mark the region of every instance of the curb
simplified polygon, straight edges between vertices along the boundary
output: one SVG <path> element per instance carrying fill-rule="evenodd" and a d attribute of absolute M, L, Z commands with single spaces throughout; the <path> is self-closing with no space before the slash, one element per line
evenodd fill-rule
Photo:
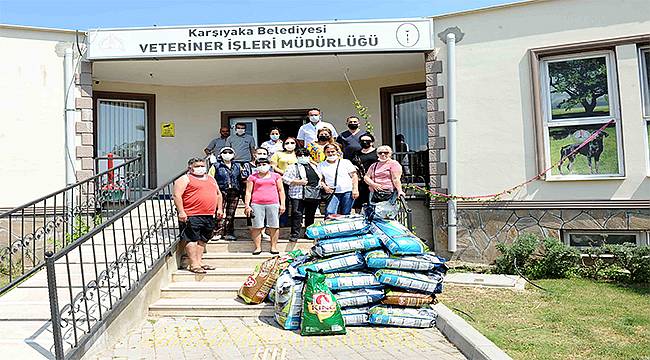
<path fill-rule="evenodd" d="M 512 360 L 512 358 L 459 316 L 440 302 L 433 307 L 438 314 L 435 324 L 439 331 L 469 359 L 476 360 Z"/>

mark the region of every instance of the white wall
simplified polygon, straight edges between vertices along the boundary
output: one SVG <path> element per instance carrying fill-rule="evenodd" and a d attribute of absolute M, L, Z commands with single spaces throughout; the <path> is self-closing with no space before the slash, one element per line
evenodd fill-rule
<path fill-rule="evenodd" d="M 446 62 L 445 46 L 436 35 L 449 27 L 458 26 L 466 36 L 457 46 L 458 171 L 458 192 L 463 195 L 496 193 L 537 175 L 531 80 L 528 50 L 532 48 L 650 33 L 650 0 L 554 0 L 525 5 L 439 18 L 434 18 L 436 48 L 440 48 L 441 61 Z M 645 132 L 641 116 L 640 88 L 635 46 L 617 47 L 617 60 L 621 105 L 626 178 L 621 180 L 562 181 L 558 182 L 535 181 L 513 197 L 522 200 L 638 199 L 650 199 L 650 181 L 647 161 L 644 156 Z M 445 86 L 444 71 L 439 81 Z M 440 108 L 445 109 L 447 103 L 443 100 Z"/>
<path fill-rule="evenodd" d="M 158 179 L 159 184 L 169 179 L 184 167 L 189 157 L 202 154 L 202 150 L 212 138 L 216 136 L 221 120 L 220 115 L 222 111 L 265 110 L 308 108 L 314 106 L 321 108 L 325 120 L 334 124 L 337 129 L 344 130 L 346 117 L 355 113 L 352 96 L 346 82 L 293 83 L 264 85 L 198 87 L 160 86 L 123 83 L 109 83 L 103 81 L 93 87 L 93 91 L 114 91 L 156 94 L 156 130 Z M 381 139 L 379 87 L 424 82 L 424 64 L 421 71 L 363 80 L 353 81 L 354 90 L 363 104 L 369 108 L 375 128 L 375 134 Z M 175 138 L 160 138 L 160 123 L 169 121 L 175 122 L 176 134 Z"/>
<path fill-rule="evenodd" d="M 0 122 L 0 208 L 17 206 L 65 186 L 64 140 L 64 104 L 63 57 L 56 54 L 57 42 L 74 40 L 74 34 L 54 31 L 34 31 L 0 26 L 0 47 L 2 55 L 0 59 L 0 96 L 2 106 Z"/>

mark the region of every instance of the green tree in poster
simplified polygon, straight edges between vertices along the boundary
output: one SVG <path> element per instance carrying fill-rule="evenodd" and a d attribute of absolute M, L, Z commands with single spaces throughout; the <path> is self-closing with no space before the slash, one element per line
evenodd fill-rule
<path fill-rule="evenodd" d="M 584 59 L 565 61 L 561 61 L 549 63 L 549 68 L 551 93 L 563 93 L 569 96 L 558 104 L 559 108 L 569 111 L 579 105 L 583 107 L 587 116 L 596 115 L 594 110 L 597 105 L 598 98 L 608 94 L 607 77 L 607 68 L 605 60 L 603 57 Z"/>

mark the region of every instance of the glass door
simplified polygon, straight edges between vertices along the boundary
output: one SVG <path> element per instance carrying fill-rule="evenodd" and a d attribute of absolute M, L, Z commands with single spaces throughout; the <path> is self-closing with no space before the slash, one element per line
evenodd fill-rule
<path fill-rule="evenodd" d="M 413 92 L 407 92 L 391 94 L 391 114 L 395 136 L 392 140 L 396 160 L 402 164 L 403 168 L 403 173 L 407 182 L 425 183 L 428 181 L 428 132 L 421 129 L 427 129 L 426 91 L 415 91 Z"/>
<path fill-rule="evenodd" d="M 147 134 L 149 130 L 147 126 L 147 102 L 135 100 L 100 99 L 97 102 L 97 142 L 96 149 L 98 158 L 106 157 L 108 153 L 112 153 L 115 158 L 114 165 L 117 166 L 128 159 L 141 155 L 144 166 L 145 181 L 142 185 L 148 183 L 148 171 Z M 107 169 L 107 161 L 98 161 L 98 173 Z"/>
<path fill-rule="evenodd" d="M 235 134 L 235 125 L 238 123 L 244 123 L 246 126 L 246 134 L 252 135 L 255 140 L 255 144 L 259 144 L 257 133 L 257 118 L 253 117 L 235 117 L 229 119 L 229 123 L 231 131 L 231 134 Z"/>

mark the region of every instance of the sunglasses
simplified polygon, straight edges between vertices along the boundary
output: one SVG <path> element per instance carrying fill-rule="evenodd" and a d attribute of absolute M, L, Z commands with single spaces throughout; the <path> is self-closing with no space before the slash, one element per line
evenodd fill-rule
<path fill-rule="evenodd" d="M 285 144 L 294 144 L 294 145 L 297 143 L 293 142 L 285 142 Z"/>
<path fill-rule="evenodd" d="M 383 151 L 381 152 L 376 152 L 380 155 L 387 155 L 391 153 Z"/>
<path fill-rule="evenodd" d="M 233 154 L 233 152 L 228 150 L 220 152 L 223 154 Z"/>

